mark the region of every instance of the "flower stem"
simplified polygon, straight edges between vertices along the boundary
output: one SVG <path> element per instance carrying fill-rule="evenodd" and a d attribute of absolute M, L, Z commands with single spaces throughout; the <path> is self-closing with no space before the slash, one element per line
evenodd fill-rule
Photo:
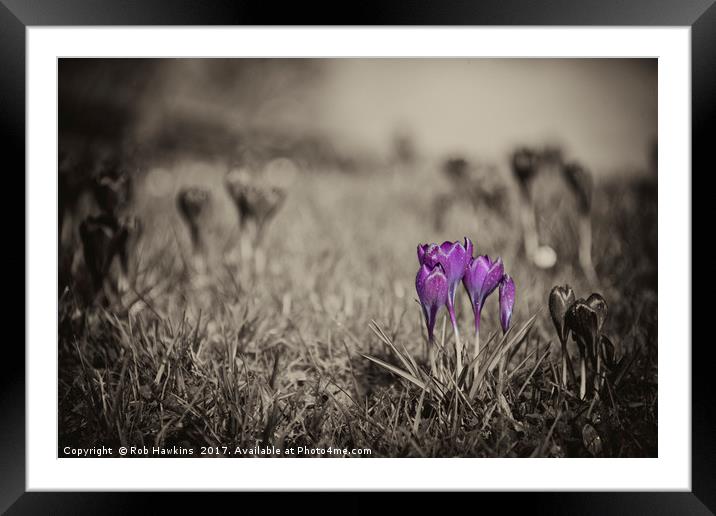
<path fill-rule="evenodd" d="M 536 217 L 534 207 L 530 199 L 529 201 L 523 204 L 521 212 L 521 219 L 523 230 L 523 236 L 525 252 L 526 256 L 530 259 L 532 259 L 539 244 L 539 239 L 536 227 Z"/>
<path fill-rule="evenodd" d="M 581 214 L 579 221 L 579 234 L 580 238 L 578 254 L 579 254 L 579 262 L 588 280 L 592 284 L 596 284 L 598 280 L 592 261 L 591 255 L 592 239 L 592 233 L 591 220 L 589 214 Z"/>
<path fill-rule="evenodd" d="M 594 385 L 595 397 L 599 398 L 600 382 L 601 361 L 600 350 L 598 346 L 597 346 L 595 351 L 596 355 L 596 365 L 594 379 Z"/>
<path fill-rule="evenodd" d="M 504 389 L 505 377 L 506 354 L 501 354 L 498 364 L 498 387 L 497 391 L 498 395 L 502 395 Z"/>
<path fill-rule="evenodd" d="M 479 369 L 479 365 L 480 357 L 479 359 L 480 347 L 480 342 L 479 325 L 475 332 L 473 358 L 474 358 L 473 371 L 474 379 L 476 380 L 478 376 Z"/>
<path fill-rule="evenodd" d="M 562 385 L 565 389 L 567 386 L 567 349 L 566 342 L 562 342 Z"/>
<path fill-rule="evenodd" d="M 457 325 L 455 321 L 453 321 L 453 328 L 455 337 L 456 357 L 456 381 L 458 380 L 462 369 L 462 346 L 459 335 L 459 331 Z"/>
<path fill-rule="evenodd" d="M 459 378 L 462 367 L 462 346 L 459 335 L 459 331 L 455 315 L 453 302 L 448 306 L 451 323 L 453 328 L 455 339 L 456 361 L 456 370 L 455 375 L 456 383 Z"/>
<path fill-rule="evenodd" d="M 435 378 L 437 373 L 436 360 L 436 355 L 434 339 L 430 339 L 428 346 L 428 355 L 430 366 L 431 375 Z"/>
<path fill-rule="evenodd" d="M 580 399 L 584 401 L 586 394 L 586 360 L 583 352 L 580 357 Z"/>
<path fill-rule="evenodd" d="M 445 354 L 446 346 L 445 348 L 446 332 L 447 316 L 442 318 L 441 337 L 441 345 L 440 350 Z M 441 381 L 445 380 L 444 376 L 445 372 L 442 364 L 440 364 L 439 369 L 439 377 Z M 442 362 L 442 356 L 441 359 Z"/>

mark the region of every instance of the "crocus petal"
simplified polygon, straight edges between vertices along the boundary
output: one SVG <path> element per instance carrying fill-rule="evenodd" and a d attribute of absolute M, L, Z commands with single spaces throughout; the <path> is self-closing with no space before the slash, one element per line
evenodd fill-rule
<path fill-rule="evenodd" d="M 467 264 L 470 258 L 465 247 L 460 242 L 445 242 L 438 247 L 431 249 L 433 258 L 444 267 L 448 280 L 451 284 L 455 284 L 462 279 Z"/>
<path fill-rule="evenodd" d="M 425 302 L 432 305 L 436 304 L 441 305 L 446 303 L 447 297 L 448 286 L 446 277 L 441 266 L 438 264 L 426 275 L 422 285 L 422 293 L 419 292 L 419 294 Z M 421 271 L 428 267 L 423 265 Z"/>
<path fill-rule="evenodd" d="M 464 247 L 466 251 L 466 266 L 472 258 L 474 250 L 474 246 L 472 241 L 468 237 L 464 237 Z"/>
<path fill-rule="evenodd" d="M 431 268 L 435 266 L 438 263 L 437 258 L 437 251 L 439 248 L 435 243 L 431 243 L 429 244 L 423 244 L 418 247 L 418 257 L 420 265 L 426 264 Z"/>
<path fill-rule="evenodd" d="M 500 313 L 500 320 L 502 327 L 504 333 L 509 329 L 515 298 L 515 285 L 513 280 L 509 275 L 505 274 L 500 284 L 499 291 Z"/>
<path fill-rule="evenodd" d="M 584 340 L 582 336 L 583 332 L 581 324 L 577 314 L 577 309 L 580 304 L 585 304 L 584 298 L 580 298 L 570 305 L 565 314 L 565 324 L 567 331 L 572 331 L 573 338 L 580 346 L 580 352 L 581 350 L 581 345 Z"/>
<path fill-rule="evenodd" d="M 424 309 L 424 311 L 426 318 L 426 324 L 428 335 L 429 340 L 431 343 L 434 339 L 434 329 L 436 322 L 437 318 L 437 314 L 440 308 L 436 306 L 431 306 L 431 307 Z"/>
<path fill-rule="evenodd" d="M 487 298 L 499 285 L 504 273 L 504 266 L 500 257 L 493 263 L 487 255 L 483 255 L 475 258 L 470 261 L 466 269 L 463 279 L 463 283 L 473 304 L 478 304 L 483 305 Z"/>
<path fill-rule="evenodd" d="M 439 246 L 441 251 L 446 254 L 450 254 L 454 248 L 460 244 L 456 242 L 445 241 Z"/>
<path fill-rule="evenodd" d="M 433 337 L 433 330 L 437 313 L 441 307 L 447 304 L 448 296 L 448 283 L 443 267 L 439 264 L 431 268 L 424 263 L 420 268 L 416 276 L 416 290 L 426 318 L 426 324 L 431 341 Z"/>
<path fill-rule="evenodd" d="M 423 265 L 424 261 L 424 257 L 430 245 L 431 244 L 419 244 L 417 247 L 417 252 L 418 260 L 420 265 Z"/>
<path fill-rule="evenodd" d="M 583 299 L 578 299 L 569 309 L 565 317 L 565 322 L 568 327 L 573 333 L 582 353 L 585 351 L 584 347 L 587 346 L 587 350 L 592 357 L 594 348 L 598 335 L 599 317 L 596 311 Z"/>
<path fill-rule="evenodd" d="M 567 311 L 575 301 L 575 295 L 573 289 L 568 285 L 563 286 L 555 286 L 550 293 L 549 300 L 549 306 L 551 317 L 558 335 L 562 342 L 566 342 L 569 330 L 566 325 L 565 318 Z"/>
<path fill-rule="evenodd" d="M 504 275 L 504 266 L 500 257 L 496 261 L 492 263 L 486 274 L 483 286 L 483 290 L 485 293 L 485 297 L 493 292 L 499 285 Z"/>
<path fill-rule="evenodd" d="M 463 279 L 463 283 L 468 294 L 473 304 L 480 301 L 480 298 L 478 294 L 481 290 L 482 280 L 482 271 L 484 267 L 482 263 L 484 257 L 479 257 L 475 258 L 472 258 L 468 264 Z"/>
<path fill-rule="evenodd" d="M 586 303 L 588 305 L 596 312 L 597 318 L 597 333 L 601 333 L 602 328 L 607 316 L 608 308 L 607 304 L 605 300 L 601 295 L 597 293 L 593 293 L 587 298 Z"/>

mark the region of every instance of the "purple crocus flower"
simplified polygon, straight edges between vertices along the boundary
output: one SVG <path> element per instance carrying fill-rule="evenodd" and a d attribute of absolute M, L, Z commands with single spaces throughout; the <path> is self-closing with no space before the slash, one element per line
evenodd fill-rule
<path fill-rule="evenodd" d="M 494 262 L 486 255 L 471 258 L 467 267 L 462 281 L 470 298 L 474 313 L 475 321 L 475 330 L 479 333 L 481 311 L 488 296 L 499 286 L 504 274 L 504 267 L 502 261 L 499 257 Z"/>
<path fill-rule="evenodd" d="M 454 307 L 454 302 L 457 285 L 462 279 L 473 252 L 473 242 L 465 236 L 464 243 L 446 241 L 440 245 L 432 244 L 422 244 L 418 246 L 417 252 L 419 261 L 421 265 L 426 265 L 431 269 L 438 264 L 442 266 L 447 280 L 448 292 L 447 305 L 453 327 L 457 328 Z"/>
<path fill-rule="evenodd" d="M 443 306 L 447 305 L 448 297 L 448 280 L 441 264 L 436 264 L 433 268 L 423 263 L 418 272 L 416 278 L 416 289 L 425 317 L 429 339 L 432 343 L 433 339 L 433 332 L 439 309 Z"/>
<path fill-rule="evenodd" d="M 428 254 L 433 254 L 434 248 L 438 247 L 437 244 L 432 243 L 428 244 L 419 244 L 417 248 L 417 253 L 419 264 L 423 266 L 425 255 Z"/>
<path fill-rule="evenodd" d="M 515 285 L 513 279 L 506 273 L 500 282 L 499 291 L 500 317 L 503 333 L 506 333 L 509 328 L 515 299 Z"/>

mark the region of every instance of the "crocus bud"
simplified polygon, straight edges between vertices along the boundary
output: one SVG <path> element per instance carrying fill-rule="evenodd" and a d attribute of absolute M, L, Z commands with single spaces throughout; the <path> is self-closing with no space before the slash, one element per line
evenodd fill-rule
<path fill-rule="evenodd" d="M 500 283 L 499 292 L 500 314 L 500 320 L 503 331 L 505 334 L 509 328 L 515 300 L 515 285 L 513 279 L 507 274 L 505 274 Z"/>
<path fill-rule="evenodd" d="M 419 244 L 417 247 L 417 254 L 418 260 L 420 265 L 423 265 L 425 255 L 432 252 L 432 248 L 438 245 L 431 243 L 429 244 Z"/>
<path fill-rule="evenodd" d="M 108 276 L 114 259 L 118 257 L 124 277 L 115 278 L 116 281 L 126 280 L 129 272 L 129 254 L 132 243 L 136 243 L 136 240 L 141 232 L 141 223 L 136 217 L 130 216 L 118 219 L 111 215 L 105 213 L 98 216 L 90 216 L 83 220 L 79 228 L 84 260 L 90 275 L 95 294 L 99 292 Z"/>
<path fill-rule="evenodd" d="M 131 198 L 131 180 L 128 174 L 116 172 L 113 174 L 106 174 L 99 177 L 95 180 L 93 187 L 93 193 L 99 207 L 104 212 L 115 216 L 119 215 L 121 211 L 127 207 Z"/>
<path fill-rule="evenodd" d="M 512 154 L 511 163 L 512 171 L 515 178 L 518 182 L 524 195 L 529 196 L 529 191 L 530 185 L 538 170 L 539 164 L 539 157 L 537 153 L 531 149 L 522 147 L 518 149 Z"/>
<path fill-rule="evenodd" d="M 597 328 L 596 332 L 598 337 L 601 332 L 607 316 L 608 310 L 607 304 L 605 300 L 601 295 L 597 293 L 593 293 L 587 298 L 586 302 L 595 312 L 597 316 Z"/>
<path fill-rule="evenodd" d="M 189 222 L 194 223 L 204 211 L 210 200 L 210 193 L 202 188 L 195 187 L 185 188 L 180 190 L 177 196 L 177 205 L 183 218 Z"/>
<path fill-rule="evenodd" d="M 120 260 L 120 264 L 125 275 L 129 273 L 129 254 L 133 246 L 135 246 L 143 231 L 143 226 L 142 222 L 137 216 L 131 215 L 127 215 L 118 220 L 119 228 L 118 235 L 115 244 L 115 248 Z"/>
<path fill-rule="evenodd" d="M 602 334 L 600 345 L 602 356 L 605 365 L 609 371 L 614 371 L 616 368 L 615 352 L 615 348 L 613 344 L 610 339 L 606 336 Z"/>
<path fill-rule="evenodd" d="M 441 307 L 447 304 L 448 296 L 448 282 L 443 268 L 441 264 L 437 264 L 431 267 L 423 263 L 418 272 L 416 278 L 416 289 L 425 317 L 428 334 L 430 341 L 433 342 L 434 328 L 438 312 Z"/>
<path fill-rule="evenodd" d="M 109 215 L 104 214 L 99 216 L 90 216 L 83 220 L 79 228 L 84 260 L 91 277 L 95 291 L 99 291 L 108 272 L 114 255 L 119 229 L 116 219 Z"/>
<path fill-rule="evenodd" d="M 201 248 L 202 244 L 199 225 L 199 220 L 202 214 L 207 210 L 211 197 L 209 192 L 203 189 L 196 187 L 184 188 L 179 191 L 177 195 L 177 206 L 180 214 L 187 224 L 189 228 L 191 238 L 195 251 Z"/>
<path fill-rule="evenodd" d="M 271 220 L 282 205 L 286 197 L 286 193 L 284 189 L 280 187 L 274 186 L 259 190 L 259 194 L 257 198 L 256 208 L 257 214 L 260 224 L 264 224 Z"/>
<path fill-rule="evenodd" d="M 468 179 L 469 173 L 469 164 L 466 159 L 459 157 L 454 157 L 446 160 L 443 166 L 443 170 L 445 174 L 453 183 L 457 185 Z"/>
<path fill-rule="evenodd" d="M 426 265 L 431 268 L 438 264 L 442 265 L 448 284 L 448 308 L 451 313 L 451 317 L 454 318 L 454 301 L 456 288 L 458 284 L 462 279 L 466 268 L 472 256 L 473 250 L 473 242 L 465 236 L 464 243 L 444 241 L 441 245 L 431 244 L 426 244 L 418 246 L 418 257 L 421 265 Z"/>
<path fill-rule="evenodd" d="M 225 185 L 228 192 L 236 207 L 239 217 L 239 222 L 243 228 L 250 216 L 251 207 L 249 202 L 247 193 L 251 185 L 251 176 L 247 169 L 243 168 L 234 169 L 228 173 L 225 179 Z"/>
<path fill-rule="evenodd" d="M 263 229 L 275 215 L 283 203 L 286 197 L 286 191 L 278 186 L 263 185 L 253 178 L 246 168 L 234 170 L 227 174 L 225 183 L 227 190 L 235 205 L 239 216 L 239 222 L 242 229 L 246 228 L 249 221 L 254 221 L 256 232 L 254 236 L 256 243 L 263 237 Z"/>
<path fill-rule="evenodd" d="M 551 317 L 560 340 L 563 344 L 567 341 L 569 330 L 565 322 L 565 316 L 568 309 L 575 301 L 575 295 L 573 289 L 568 285 L 563 286 L 555 286 L 550 293 L 549 300 L 549 306 Z"/>
<path fill-rule="evenodd" d="M 483 255 L 470 260 L 463 277 L 463 284 L 470 298 L 474 313 L 476 331 L 479 331 L 480 319 L 481 311 L 488 296 L 499 286 L 504 274 L 504 267 L 501 258 L 498 257 L 494 262 L 486 255 Z"/>
<path fill-rule="evenodd" d="M 581 353 L 585 354 L 585 345 L 590 353 L 594 347 L 597 338 L 599 325 L 597 312 L 583 299 L 578 299 L 568 310 L 565 317 L 565 322 L 568 329 L 572 331 Z"/>
<path fill-rule="evenodd" d="M 591 173 L 584 168 L 579 164 L 574 162 L 564 165 L 562 169 L 565 180 L 568 185 L 573 192 L 577 200 L 579 211 L 585 215 L 590 213 L 592 200 L 593 184 Z"/>

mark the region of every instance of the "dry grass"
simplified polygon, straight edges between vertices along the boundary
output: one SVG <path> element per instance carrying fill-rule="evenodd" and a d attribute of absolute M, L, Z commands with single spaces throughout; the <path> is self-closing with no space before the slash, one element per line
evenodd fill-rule
<path fill-rule="evenodd" d="M 286 205 L 269 228 L 262 253 L 225 259 L 236 231 L 236 217 L 222 186 L 222 170 L 209 164 L 187 163 L 171 171 L 178 184 L 205 184 L 214 191 L 214 209 L 205 229 L 212 244 L 208 274 L 197 276 L 192 270 L 186 230 L 175 212 L 173 196 L 137 198 L 137 209 L 147 228 L 137 250 L 140 274 L 123 307 L 83 307 L 70 288 L 59 302 L 60 454 L 64 445 L 237 446 L 370 448 L 374 457 L 504 457 L 657 456 L 656 246 L 656 196 L 627 185 L 601 185 L 595 203 L 594 259 L 603 284 L 590 288 L 577 267 L 573 208 L 565 191 L 547 181 L 541 188 L 544 205 L 539 223 L 545 239 L 560 253 L 560 263 L 554 271 L 537 271 L 522 257 L 515 205 L 503 218 L 488 210 L 474 212 L 467 204 L 452 207 L 441 235 L 432 230 L 431 202 L 437 191 L 447 188 L 431 168 L 364 175 L 321 173 L 301 175 L 291 188 Z M 511 350 L 502 381 L 489 373 L 483 395 L 470 399 L 452 395 L 441 400 L 362 357 L 365 353 L 397 365 L 399 361 L 379 333 L 424 368 L 426 359 L 424 331 L 414 288 L 417 243 L 460 239 L 466 234 L 474 240 L 479 253 L 501 255 L 518 288 L 513 324 L 520 327 L 536 314 L 535 323 Z M 547 311 L 547 297 L 552 285 L 570 283 L 581 297 L 599 289 L 611 306 L 605 332 L 631 365 L 617 385 L 611 377 L 600 401 L 592 404 L 559 387 L 559 346 Z M 483 314 L 483 343 L 499 328 L 496 294 Z M 472 314 L 461 290 L 458 313 L 462 335 L 471 335 Z M 592 432 L 590 426 L 598 431 L 599 442 L 585 444 Z"/>

